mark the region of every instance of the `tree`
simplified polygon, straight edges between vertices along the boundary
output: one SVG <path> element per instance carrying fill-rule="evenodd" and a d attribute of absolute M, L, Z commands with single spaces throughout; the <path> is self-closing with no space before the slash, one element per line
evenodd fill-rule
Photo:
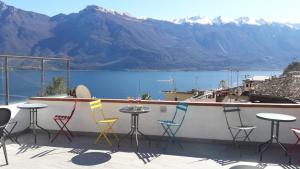
<path fill-rule="evenodd" d="M 52 78 L 52 83 L 47 86 L 46 90 L 46 94 L 47 96 L 51 95 L 64 94 L 66 93 L 66 88 L 64 84 L 64 78 L 62 77 L 56 77 Z"/>
<path fill-rule="evenodd" d="M 147 93 L 146 93 L 142 95 L 141 100 L 151 100 L 151 96 Z"/>

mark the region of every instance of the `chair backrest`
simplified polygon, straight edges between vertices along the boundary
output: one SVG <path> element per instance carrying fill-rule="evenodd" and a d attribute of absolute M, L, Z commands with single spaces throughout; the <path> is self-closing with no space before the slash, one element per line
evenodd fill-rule
<path fill-rule="evenodd" d="M 90 103 L 90 107 L 92 111 L 92 115 L 94 119 L 96 122 L 100 119 L 99 115 L 101 115 L 104 120 L 106 118 L 103 110 L 101 100 L 99 99 L 91 102 Z"/>
<path fill-rule="evenodd" d="M 69 120 L 70 119 L 71 119 L 74 114 L 74 113 L 76 109 L 77 103 L 76 99 L 73 105 L 72 111 L 71 112 Z"/>
<path fill-rule="evenodd" d="M 5 128 L 11 117 L 11 111 L 9 109 L 5 108 L 0 108 L 0 137 L 2 137 L 3 133 L 3 129 Z"/>
<path fill-rule="evenodd" d="M 237 104 L 224 104 L 223 107 L 223 111 L 225 115 L 225 119 L 228 127 L 229 127 L 233 126 L 232 122 L 234 119 L 235 125 L 239 125 L 243 126 L 243 124 L 241 116 L 241 110 L 239 105 Z M 233 118 L 230 118 L 231 117 Z"/>
<path fill-rule="evenodd" d="M 90 98 L 92 97 L 90 92 L 88 88 L 86 86 L 82 85 L 78 85 L 75 90 L 76 96 L 78 98 Z"/>
<path fill-rule="evenodd" d="M 185 118 L 186 113 L 188 108 L 188 104 L 187 103 L 179 102 L 178 103 L 176 106 L 176 109 L 174 113 L 174 115 L 172 119 L 172 122 L 175 122 L 181 125 L 183 122 Z"/>

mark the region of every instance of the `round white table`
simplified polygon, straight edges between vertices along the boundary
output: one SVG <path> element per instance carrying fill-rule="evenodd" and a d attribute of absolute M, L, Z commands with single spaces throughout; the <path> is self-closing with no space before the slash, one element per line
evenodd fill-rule
<path fill-rule="evenodd" d="M 145 138 L 149 141 L 149 145 L 151 144 L 151 140 L 144 134 L 139 130 L 139 114 L 142 114 L 150 112 L 150 108 L 148 107 L 140 106 L 142 107 L 132 106 L 128 106 L 120 109 L 119 111 L 123 113 L 131 114 L 131 129 L 124 137 L 120 139 L 118 143 L 118 148 L 120 145 L 120 143 L 122 140 L 130 135 L 131 141 L 132 144 L 132 136 L 135 135 L 136 140 L 137 150 L 138 152 L 139 147 L 138 138 L 138 134 L 139 134 Z"/>
<path fill-rule="evenodd" d="M 296 121 L 296 117 L 288 115 L 283 114 L 271 113 L 259 113 L 255 115 L 257 116 L 256 117 L 263 120 L 271 121 L 271 132 L 270 139 L 263 143 L 259 145 L 258 150 L 259 148 L 260 156 L 260 161 L 262 161 L 262 156 L 263 154 L 273 142 L 274 139 L 278 145 L 279 144 L 282 149 L 285 153 L 287 156 L 288 154 L 288 152 L 286 148 L 283 144 L 279 142 L 279 123 L 282 122 L 291 122 Z M 289 155 L 289 163 L 291 163 L 291 158 Z M 274 128 L 276 131 L 275 136 L 274 133 Z"/>
<path fill-rule="evenodd" d="M 35 145 L 36 143 L 36 136 L 37 136 L 36 132 L 36 128 L 40 128 L 41 130 L 46 132 L 48 134 L 49 140 L 50 138 L 50 132 L 38 125 L 37 115 L 37 111 L 38 109 L 42 109 L 47 107 L 49 106 L 45 104 L 35 103 L 24 103 L 26 104 L 21 104 L 17 106 L 18 108 L 23 109 L 29 110 L 30 114 L 30 121 L 29 126 L 24 130 L 30 129 L 32 127 L 33 134 L 35 137 Z"/>

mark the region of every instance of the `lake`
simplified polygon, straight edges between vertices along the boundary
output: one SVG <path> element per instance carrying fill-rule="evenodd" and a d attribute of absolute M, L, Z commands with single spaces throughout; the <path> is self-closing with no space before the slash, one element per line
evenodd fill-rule
<path fill-rule="evenodd" d="M 219 87 L 219 82 L 222 80 L 229 81 L 229 85 L 234 86 L 242 84 L 242 80 L 250 76 L 269 76 L 280 75 L 282 71 L 242 71 L 238 72 L 222 71 L 210 71 L 188 72 L 135 72 L 101 71 L 71 71 L 71 87 L 73 88 L 80 84 L 84 84 L 90 89 L 93 96 L 100 98 L 118 98 L 137 97 L 145 93 L 149 93 L 153 99 L 163 99 L 162 90 L 172 90 L 176 86 L 177 91 L 185 91 L 193 89 L 214 89 Z M 40 89 L 40 73 L 36 71 L 11 71 L 9 74 L 9 81 L 11 101 L 24 100 L 31 96 L 38 96 Z M 45 85 L 50 84 L 52 77 L 59 76 L 66 77 L 66 71 L 49 71 L 45 73 Z M 175 85 L 171 83 L 158 81 L 161 80 L 168 80 L 170 79 L 174 79 Z M 4 92 L 4 82 L 1 76 L 1 88 Z"/>

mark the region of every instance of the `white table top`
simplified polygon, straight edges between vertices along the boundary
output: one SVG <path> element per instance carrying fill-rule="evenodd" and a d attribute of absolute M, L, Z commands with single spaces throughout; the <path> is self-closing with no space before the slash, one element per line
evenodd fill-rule
<path fill-rule="evenodd" d="M 296 121 L 296 117 L 288 115 L 283 114 L 271 113 L 260 113 L 256 114 L 256 117 L 260 118 L 260 119 L 272 121 L 288 122 Z"/>
<path fill-rule="evenodd" d="M 48 105 L 47 104 L 35 103 L 23 103 L 25 104 L 21 104 L 17 106 L 18 108 L 23 109 L 40 109 L 48 107 Z"/>

